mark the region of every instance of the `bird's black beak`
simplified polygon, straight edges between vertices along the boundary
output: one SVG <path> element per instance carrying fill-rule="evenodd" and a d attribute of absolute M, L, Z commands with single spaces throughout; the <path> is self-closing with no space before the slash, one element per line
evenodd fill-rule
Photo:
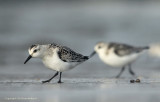
<path fill-rule="evenodd" d="M 32 57 L 30 54 L 24 63 L 25 65 Z"/>
<path fill-rule="evenodd" d="M 94 51 L 90 54 L 89 58 L 90 58 L 96 54 L 96 52 Z"/>

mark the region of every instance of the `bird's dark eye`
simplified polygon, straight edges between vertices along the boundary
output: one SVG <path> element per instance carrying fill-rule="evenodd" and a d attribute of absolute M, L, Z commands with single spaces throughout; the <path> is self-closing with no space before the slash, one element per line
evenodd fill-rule
<path fill-rule="evenodd" d="M 34 50 L 34 53 L 38 52 L 36 51 L 38 50 Z"/>
<path fill-rule="evenodd" d="M 101 49 L 101 46 L 98 46 L 98 49 Z"/>

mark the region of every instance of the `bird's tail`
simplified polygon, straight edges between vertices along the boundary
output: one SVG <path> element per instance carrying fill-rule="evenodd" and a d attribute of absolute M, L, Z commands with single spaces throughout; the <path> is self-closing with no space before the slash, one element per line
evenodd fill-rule
<path fill-rule="evenodd" d="M 149 50 L 151 48 L 148 46 L 144 47 L 139 47 L 137 50 L 137 52 L 141 52 L 147 50 Z"/>
<path fill-rule="evenodd" d="M 152 43 L 154 44 L 150 44 L 148 52 L 151 56 L 158 57 L 160 57 L 160 43 Z"/>
<path fill-rule="evenodd" d="M 146 50 L 151 48 L 148 46 L 145 47 L 143 47 L 143 49 L 147 49 Z"/>

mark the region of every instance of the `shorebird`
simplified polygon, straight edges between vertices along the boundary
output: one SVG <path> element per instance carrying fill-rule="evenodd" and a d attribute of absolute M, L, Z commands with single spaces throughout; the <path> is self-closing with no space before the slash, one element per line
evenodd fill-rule
<path fill-rule="evenodd" d="M 29 54 L 29 56 L 24 63 L 25 65 L 31 58 L 35 57 L 33 58 L 40 58 L 45 66 L 48 68 L 52 69 L 53 70 L 57 72 L 49 79 L 44 81 L 41 82 L 44 83 L 49 82 L 60 73 L 60 75 L 58 83 L 62 83 L 61 80 L 62 71 L 63 72 L 74 68 L 78 65 L 89 59 L 89 57 L 88 56 L 84 56 L 81 54 L 75 52 L 69 48 L 65 46 L 62 46 L 54 43 L 52 44 L 47 44 L 43 45 L 37 44 L 30 46 L 29 50 L 28 48 Z"/>
<path fill-rule="evenodd" d="M 147 47 L 134 47 L 126 44 L 118 43 L 111 42 L 111 43 L 100 42 L 95 45 L 93 53 L 89 56 L 91 57 L 97 53 L 100 59 L 105 63 L 112 67 L 120 67 L 122 68 L 120 72 L 116 77 L 117 78 L 119 78 L 125 69 L 126 66 L 129 66 L 129 73 L 134 76 L 135 74 L 131 68 L 131 64 L 136 60 L 143 51 L 149 49 L 148 45 Z"/>

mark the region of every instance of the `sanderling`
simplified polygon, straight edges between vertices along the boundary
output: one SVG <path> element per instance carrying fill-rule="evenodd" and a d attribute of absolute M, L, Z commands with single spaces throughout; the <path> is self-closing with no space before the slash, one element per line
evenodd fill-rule
<path fill-rule="evenodd" d="M 54 44 L 47 44 L 43 45 L 37 44 L 33 45 L 28 49 L 29 53 L 29 56 L 24 63 L 25 64 L 33 57 L 42 59 L 43 64 L 47 67 L 53 70 L 57 71 L 54 75 L 54 76 L 49 79 L 45 81 L 42 81 L 42 83 L 50 82 L 50 81 L 60 73 L 60 75 L 58 83 L 61 83 L 61 78 L 62 72 L 69 70 L 75 67 L 79 64 L 89 59 L 89 57 L 88 56 L 84 56 L 80 54 L 75 52 L 69 48 L 64 46 L 59 45 L 52 43 Z"/>
<path fill-rule="evenodd" d="M 113 67 L 122 67 L 121 71 L 120 72 L 116 77 L 117 78 L 119 78 L 125 69 L 125 68 L 128 64 L 129 68 L 129 71 L 131 75 L 135 75 L 135 74 L 131 68 L 131 64 L 136 60 L 141 53 L 143 51 L 147 49 L 149 49 L 149 47 L 134 47 L 129 45 L 118 43 L 112 43 L 112 42 L 110 43 L 100 42 L 96 44 L 94 48 L 94 52 L 89 56 L 91 57 L 95 54 L 97 53 L 102 61 L 107 64 Z"/>

